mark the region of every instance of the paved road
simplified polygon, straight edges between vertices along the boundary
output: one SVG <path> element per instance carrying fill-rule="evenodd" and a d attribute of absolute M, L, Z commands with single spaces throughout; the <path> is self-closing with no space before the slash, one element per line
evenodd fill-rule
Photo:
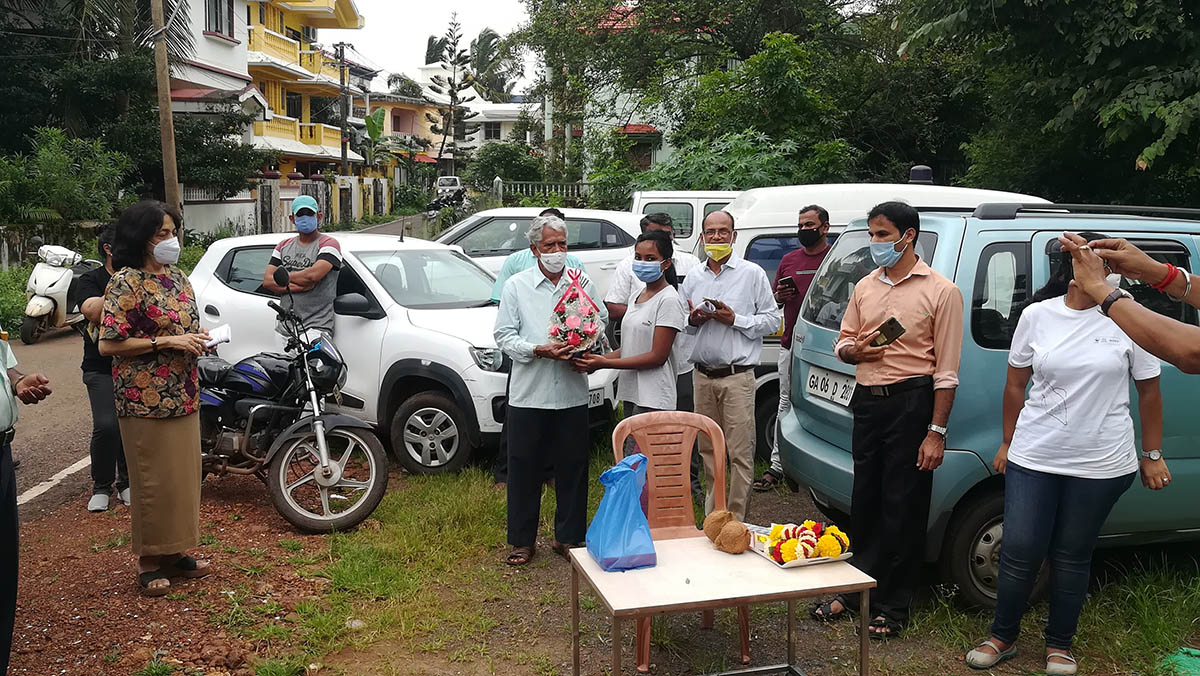
<path fill-rule="evenodd" d="M 366 232 L 374 234 L 399 235 L 403 234 L 419 238 L 428 238 L 428 224 L 423 214 L 414 215 L 401 217 L 394 221 L 363 229 L 361 232 Z"/>
<path fill-rule="evenodd" d="M 41 372 L 49 378 L 53 393 L 50 398 L 34 406 L 21 406 L 16 438 L 13 443 L 14 455 L 22 462 L 17 471 L 18 496 L 25 495 L 31 489 L 87 457 L 91 430 L 91 418 L 88 400 L 81 378 L 82 338 L 70 330 L 48 335 L 35 345 L 29 346 L 22 344 L 14 331 L 10 335 L 10 344 L 20 364 L 18 368 L 26 373 Z M 26 521 L 70 501 L 78 501 L 80 511 L 85 506 L 83 493 L 90 484 L 90 467 L 86 466 L 64 477 L 52 488 L 19 508 L 21 521 Z"/>

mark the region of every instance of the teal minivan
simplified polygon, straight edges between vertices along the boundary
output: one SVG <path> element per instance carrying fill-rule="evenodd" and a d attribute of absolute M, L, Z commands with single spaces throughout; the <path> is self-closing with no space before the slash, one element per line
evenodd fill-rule
<path fill-rule="evenodd" d="M 1157 259 L 1195 272 L 1200 264 L 1200 210 L 1097 206 L 1093 205 L 983 204 L 973 210 L 921 208 L 921 231 L 916 248 L 922 259 L 961 288 L 965 304 L 960 382 L 949 423 L 944 464 L 935 471 L 925 554 L 928 561 L 938 563 L 942 580 L 957 586 L 960 598 L 975 605 L 993 605 L 1002 532 L 1004 479 L 992 469 L 992 459 L 1001 442 L 1001 400 L 1007 372 L 1008 351 L 1022 305 L 1051 275 L 1047 247 L 1064 231 L 1091 231 L 1127 239 Z M 852 416 L 847 405 L 854 390 L 854 367 L 838 361 L 832 350 L 853 286 L 873 269 L 865 219 L 851 224 L 837 240 L 815 278 L 795 327 L 790 414 L 779 420 L 777 433 L 785 473 L 810 491 L 815 503 L 830 519 L 844 519 L 849 512 L 853 473 L 850 449 Z M 1200 467 L 1200 380 L 1164 363 L 1161 377 L 1164 411 L 1164 452 L 1174 479 L 1169 489 L 1153 493 L 1136 482 L 1121 498 L 1101 531 L 1101 547 L 1200 538 Z M 1139 282 L 1125 279 L 1122 284 L 1139 302 L 1167 316 L 1196 325 L 1198 312 Z"/>

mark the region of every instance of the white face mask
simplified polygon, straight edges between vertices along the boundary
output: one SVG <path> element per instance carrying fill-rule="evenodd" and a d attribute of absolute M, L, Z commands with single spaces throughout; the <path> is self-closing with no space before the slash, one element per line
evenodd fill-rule
<path fill-rule="evenodd" d="M 1106 276 L 1106 281 L 1111 287 L 1118 288 L 1122 279 L 1123 279 L 1122 275 L 1116 273 L 1112 273 Z"/>
<path fill-rule="evenodd" d="M 180 257 L 181 249 L 179 242 L 178 237 L 172 237 L 158 243 L 154 246 L 153 253 L 155 260 L 162 265 L 172 265 L 177 263 Z"/>
<path fill-rule="evenodd" d="M 560 272 L 565 268 L 566 262 L 566 252 L 557 252 L 553 253 L 541 253 L 539 259 L 543 267 L 551 274 L 556 274 Z"/>

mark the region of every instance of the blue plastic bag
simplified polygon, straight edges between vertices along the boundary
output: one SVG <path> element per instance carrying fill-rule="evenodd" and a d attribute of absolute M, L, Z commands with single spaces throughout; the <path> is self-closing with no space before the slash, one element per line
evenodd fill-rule
<path fill-rule="evenodd" d="M 642 501 L 642 495 L 646 480 L 646 458 L 641 452 L 626 457 L 618 464 L 607 470 L 599 477 L 606 490 L 587 532 L 586 541 L 588 551 L 601 568 L 607 571 L 636 569 L 656 565 L 656 555 Z"/>

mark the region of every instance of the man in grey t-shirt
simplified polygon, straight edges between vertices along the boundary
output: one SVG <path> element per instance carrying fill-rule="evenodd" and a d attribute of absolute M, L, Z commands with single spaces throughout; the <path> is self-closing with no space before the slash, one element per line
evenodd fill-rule
<path fill-rule="evenodd" d="M 264 274 L 263 287 L 283 296 L 281 304 L 285 309 L 293 306 L 305 329 L 324 331 L 332 336 L 334 325 L 333 303 L 335 299 L 338 273 L 342 265 L 342 256 L 338 242 L 332 237 L 319 232 L 320 217 L 315 199 L 307 195 L 301 195 L 293 201 L 291 219 L 298 232 L 297 236 L 282 241 L 275 248 Z M 290 273 L 289 289 L 275 285 L 273 278 L 274 270 L 281 265 Z M 282 335 L 286 334 L 278 322 L 275 330 Z"/>

